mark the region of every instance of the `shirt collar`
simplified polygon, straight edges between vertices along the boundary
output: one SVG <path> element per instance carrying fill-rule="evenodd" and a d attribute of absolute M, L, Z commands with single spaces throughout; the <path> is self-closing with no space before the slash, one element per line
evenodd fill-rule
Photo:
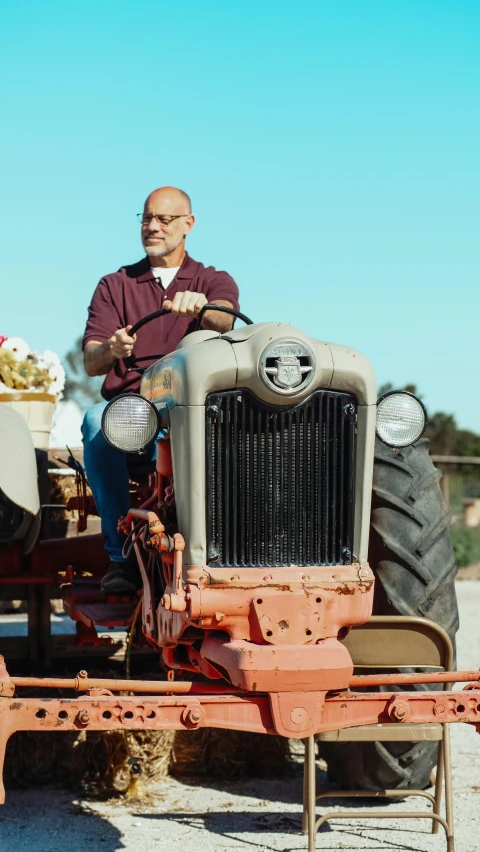
<path fill-rule="evenodd" d="M 194 276 L 200 264 L 194 260 L 186 253 L 185 257 L 180 268 L 175 277 L 179 279 L 191 280 Z M 150 264 L 149 258 L 145 257 L 141 262 L 142 266 L 146 270 L 137 277 L 137 282 L 141 283 L 155 279 L 154 278 Z"/>

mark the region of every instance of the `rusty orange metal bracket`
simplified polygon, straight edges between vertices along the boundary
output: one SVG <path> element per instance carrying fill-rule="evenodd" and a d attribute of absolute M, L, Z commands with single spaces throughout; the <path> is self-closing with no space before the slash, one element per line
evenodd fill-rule
<path fill-rule="evenodd" d="M 118 696 L 100 688 L 91 688 L 91 694 L 68 699 L 22 698 L 0 697 L 0 771 L 2 770 L 7 741 L 14 732 L 24 730 L 49 731 L 93 730 L 98 731 L 143 729 L 152 730 L 177 730 L 210 727 L 274 734 L 287 727 L 287 736 L 301 738 L 316 733 L 361 725 L 383 723 L 467 722 L 474 725 L 480 733 L 480 689 L 449 693 L 378 693 L 360 693 L 348 692 L 338 695 L 327 695 L 316 693 L 279 693 L 267 695 L 221 693 L 153 695 Z M 313 700 L 317 703 L 318 715 L 312 719 L 306 706 Z M 4 790 L 0 781 L 0 802 L 4 801 Z M 174 684 L 165 683 L 171 690 Z M 308 694 L 310 702 L 304 700 Z"/>
<path fill-rule="evenodd" d="M 6 744 L 12 733 L 23 730 L 51 731 L 74 730 L 175 730 L 212 727 L 304 738 L 320 732 L 370 724 L 387 723 L 465 722 L 473 725 L 480 733 L 480 672 L 438 672 L 426 675 L 362 676 L 350 678 L 350 686 L 383 683 L 391 676 L 403 683 L 472 681 L 460 692 L 355 692 L 350 690 L 326 693 L 317 691 L 257 693 L 243 692 L 225 683 L 216 683 L 90 679 L 84 670 L 71 679 L 10 677 L 0 656 L 0 772 L 3 767 Z M 34 687 L 71 689 L 81 693 L 73 698 L 16 698 L 16 687 Z M 151 694 L 115 695 L 124 690 Z M 0 782 L 0 802 L 4 802 L 4 789 Z"/>

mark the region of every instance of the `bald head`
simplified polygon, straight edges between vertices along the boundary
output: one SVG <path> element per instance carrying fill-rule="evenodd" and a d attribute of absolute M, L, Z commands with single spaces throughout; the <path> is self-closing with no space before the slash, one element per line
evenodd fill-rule
<path fill-rule="evenodd" d="M 180 265 L 185 254 L 185 239 L 194 226 L 195 218 L 191 210 L 191 202 L 189 196 L 183 191 L 173 186 L 166 186 L 153 190 L 145 201 L 141 234 L 143 246 L 153 265 L 164 266 L 173 266 Z"/>
<path fill-rule="evenodd" d="M 170 186 L 166 186 L 153 190 L 149 195 L 145 203 L 145 211 L 153 204 L 160 211 L 168 215 L 191 214 L 192 210 L 190 197 L 185 192 L 178 188 Z"/>

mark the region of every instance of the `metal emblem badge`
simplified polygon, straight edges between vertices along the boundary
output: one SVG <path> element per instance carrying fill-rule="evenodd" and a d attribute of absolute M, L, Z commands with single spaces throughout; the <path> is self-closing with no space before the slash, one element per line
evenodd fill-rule
<path fill-rule="evenodd" d="M 260 374 L 266 384 L 272 389 L 279 393 L 286 394 L 292 394 L 304 389 L 310 382 L 314 374 L 315 359 L 312 351 L 308 345 L 299 341 L 282 339 L 274 343 L 270 344 L 260 357 Z"/>
<path fill-rule="evenodd" d="M 300 371 L 300 362 L 297 357 L 291 356 L 283 356 L 275 360 L 275 365 L 277 372 L 274 376 L 274 383 L 282 388 L 291 388 L 299 384 L 302 380 L 302 375 Z"/>

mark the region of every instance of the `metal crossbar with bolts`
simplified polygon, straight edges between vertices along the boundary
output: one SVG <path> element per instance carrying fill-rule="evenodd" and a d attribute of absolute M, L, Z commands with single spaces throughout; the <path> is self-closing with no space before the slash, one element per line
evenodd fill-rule
<path fill-rule="evenodd" d="M 9 677 L 2 659 L 0 663 L 0 769 L 2 769 L 7 741 L 14 732 L 24 730 L 51 731 L 84 730 L 176 730 L 212 727 L 283 735 L 294 736 L 293 726 L 300 724 L 309 737 L 320 732 L 363 725 L 387 723 L 463 722 L 474 725 L 480 733 L 480 672 L 441 672 L 425 675 L 398 675 L 394 677 L 404 685 L 417 682 L 423 678 L 432 683 L 470 681 L 461 692 L 354 692 L 354 686 L 377 685 L 389 676 L 369 676 L 351 677 L 349 690 L 336 692 L 270 693 L 252 693 L 233 689 L 228 684 L 90 679 L 85 671 L 73 679 Z M 78 692 L 73 698 L 27 698 L 14 696 L 17 687 L 30 688 L 72 689 Z M 0 800 L 4 801 L 3 785 L 0 789 Z M 127 689 L 132 695 L 118 694 Z"/>

